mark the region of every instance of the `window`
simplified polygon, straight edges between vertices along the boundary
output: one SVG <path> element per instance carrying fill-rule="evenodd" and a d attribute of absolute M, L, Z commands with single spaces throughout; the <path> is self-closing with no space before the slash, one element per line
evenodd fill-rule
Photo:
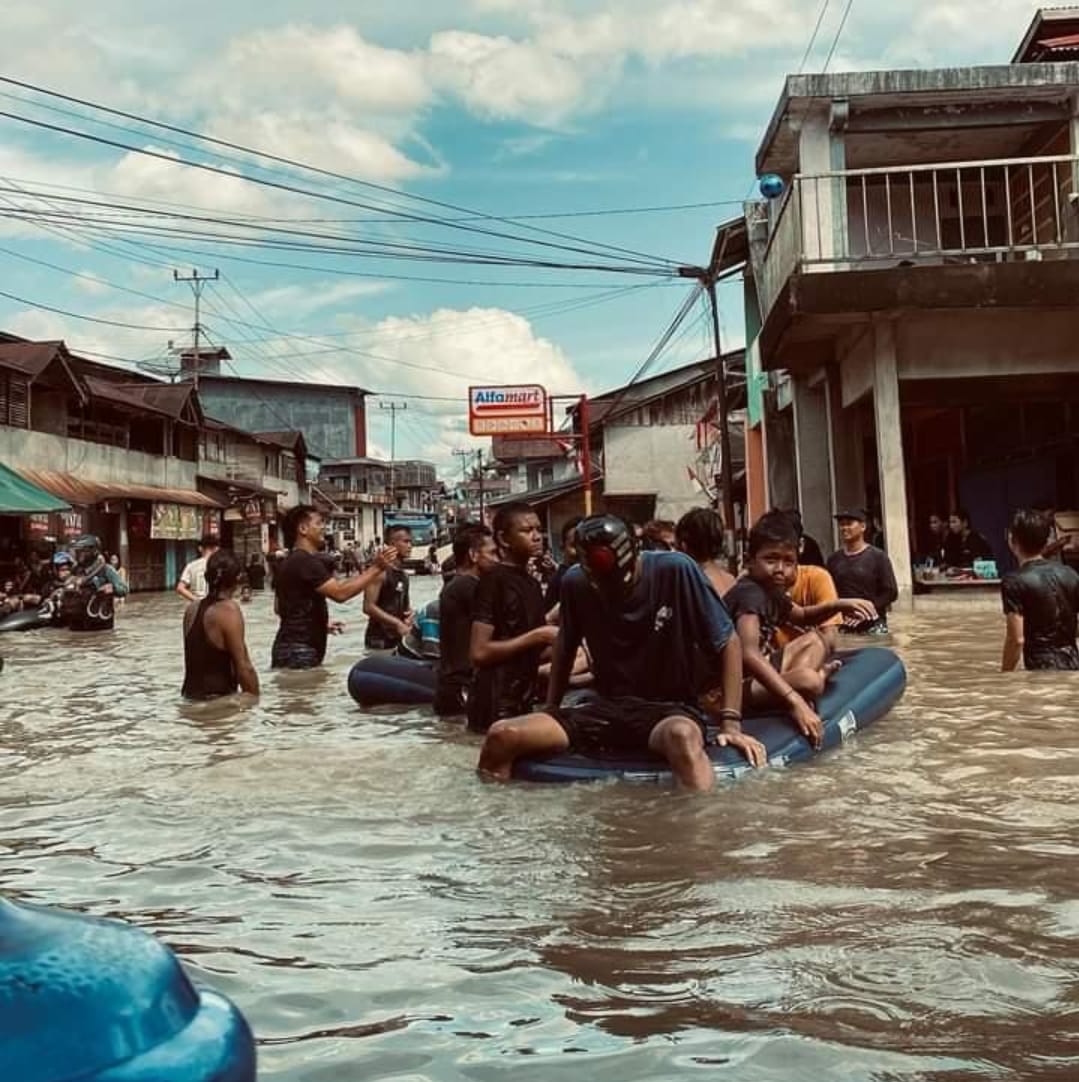
<path fill-rule="evenodd" d="M 28 382 L 21 376 L 0 372 L 0 424 L 29 429 L 28 390 Z"/>

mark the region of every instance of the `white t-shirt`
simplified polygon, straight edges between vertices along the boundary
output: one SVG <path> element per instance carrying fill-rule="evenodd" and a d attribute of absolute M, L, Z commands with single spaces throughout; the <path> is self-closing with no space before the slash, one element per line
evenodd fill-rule
<path fill-rule="evenodd" d="M 206 573 L 207 557 L 200 557 L 186 565 L 180 576 L 180 582 L 199 599 L 206 597 L 208 592 L 206 580 Z"/>

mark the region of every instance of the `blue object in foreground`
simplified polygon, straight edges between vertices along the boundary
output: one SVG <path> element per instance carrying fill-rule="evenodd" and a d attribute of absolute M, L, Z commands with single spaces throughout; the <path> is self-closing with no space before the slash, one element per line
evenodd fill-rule
<path fill-rule="evenodd" d="M 824 723 L 824 750 L 839 745 L 851 735 L 887 714 L 902 696 L 906 685 L 906 671 L 900 659 L 888 649 L 867 648 L 838 654 L 844 665 L 832 678 L 817 708 Z M 515 779 L 537 782 L 593 781 L 613 778 L 644 782 L 672 782 L 672 776 L 664 761 L 655 756 L 637 759 L 594 759 L 569 753 L 543 760 L 519 760 L 514 769 Z M 816 753 L 783 714 L 746 718 L 743 729 L 764 743 L 768 751 L 770 766 L 782 766 L 813 758 Z M 742 754 L 733 749 L 712 746 L 708 750 L 717 778 L 737 778 L 751 769 Z"/>
<path fill-rule="evenodd" d="M 434 701 L 437 677 L 433 663 L 389 654 L 372 654 L 358 661 L 349 672 L 348 689 L 353 699 L 363 707 L 393 704 L 414 705 L 431 705 Z"/>
<path fill-rule="evenodd" d="M 0 899 L 0 1079 L 6 1082 L 251 1082 L 256 1076 L 254 1039 L 243 1017 L 222 995 L 192 986 L 173 954 L 148 934 L 129 925 L 36 906 L 18 906 Z"/>

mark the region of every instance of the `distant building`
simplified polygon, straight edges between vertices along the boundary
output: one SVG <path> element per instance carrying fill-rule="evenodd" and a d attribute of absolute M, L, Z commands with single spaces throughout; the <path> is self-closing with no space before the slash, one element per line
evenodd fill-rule
<path fill-rule="evenodd" d="M 220 374 L 220 351 L 201 353 L 202 362 L 198 379 L 199 395 L 206 413 L 239 429 L 253 432 L 296 431 L 303 433 L 308 451 L 323 460 L 367 455 L 366 391 L 359 387 L 229 376 Z M 185 366 L 185 381 L 194 377 L 188 362 Z"/>

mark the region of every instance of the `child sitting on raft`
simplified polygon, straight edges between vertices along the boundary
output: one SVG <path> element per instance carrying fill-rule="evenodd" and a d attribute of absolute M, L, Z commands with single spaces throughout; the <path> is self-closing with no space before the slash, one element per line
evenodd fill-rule
<path fill-rule="evenodd" d="M 798 730 L 817 748 L 822 742 L 823 725 L 812 704 L 822 695 L 828 677 L 839 668 L 839 663 L 829 660 L 830 648 L 815 627 L 837 613 L 872 620 L 877 616 L 872 602 L 860 599 L 839 599 L 805 607 L 792 602 L 789 591 L 797 579 L 799 539 L 790 518 L 780 512 L 763 515 L 750 532 L 746 573 L 723 597 L 742 644 L 744 682 L 743 701 L 746 708 L 760 711 L 779 706 L 786 709 Z M 777 645 L 778 628 L 790 624 L 810 629 L 783 647 Z"/>

